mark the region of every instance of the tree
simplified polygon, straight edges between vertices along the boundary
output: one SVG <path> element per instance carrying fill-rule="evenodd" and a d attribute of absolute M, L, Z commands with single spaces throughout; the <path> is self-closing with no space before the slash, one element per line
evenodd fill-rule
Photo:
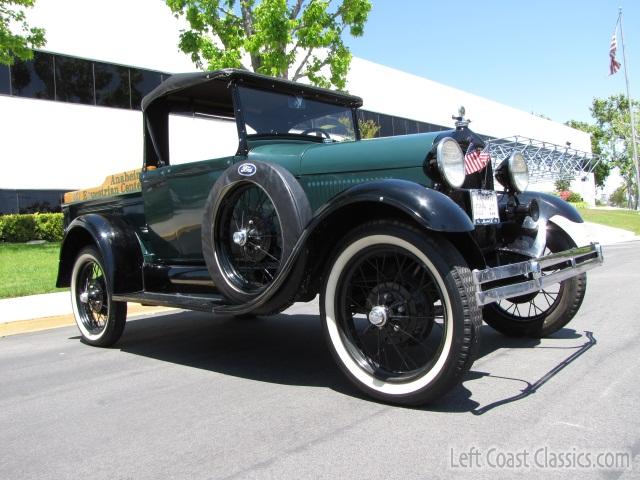
<path fill-rule="evenodd" d="M 358 121 L 361 136 L 363 139 L 374 138 L 382 127 L 372 120 L 360 120 Z"/>
<path fill-rule="evenodd" d="M 371 5 L 370 0 L 342 0 L 332 9 L 330 0 L 165 0 L 177 18 L 183 16 L 187 21 L 190 28 L 181 32 L 178 47 L 189 55 L 198 68 L 217 69 L 230 67 L 241 68 L 272 76 L 295 81 L 305 79 L 318 86 L 344 89 L 351 56 L 349 49 L 343 44 L 342 35 L 347 28 L 351 35 L 357 37 L 362 35 Z M 245 58 L 251 63 L 245 66 Z"/>
<path fill-rule="evenodd" d="M 377 134 L 381 127 L 377 123 L 370 119 L 365 121 L 359 118 L 358 123 L 361 139 L 366 139 L 375 138 Z M 338 119 L 338 122 L 345 128 L 347 132 L 347 136 L 352 137 L 354 136 L 354 130 L 352 120 L 351 118 L 345 116 Z"/>
<path fill-rule="evenodd" d="M 610 195 L 609 200 L 612 205 L 620 207 L 628 206 L 628 201 L 627 188 L 625 184 L 621 185 Z"/>
<path fill-rule="evenodd" d="M 603 146 L 606 142 L 606 134 L 602 129 L 596 125 L 574 120 L 568 120 L 565 124 L 571 127 L 585 132 L 590 134 L 591 138 L 592 153 L 600 157 L 600 161 L 596 165 L 593 171 L 596 186 L 602 187 L 610 173 L 612 166 L 609 158 L 605 155 L 603 155 Z"/>
<path fill-rule="evenodd" d="M 601 145 L 603 152 L 611 159 L 611 163 L 619 168 L 621 175 L 624 179 L 629 197 L 629 208 L 638 208 L 639 203 L 638 190 L 636 183 L 636 167 L 633 162 L 630 114 L 628 99 L 622 94 L 610 95 L 607 99 L 594 98 L 591 110 L 592 115 L 596 120 L 596 125 L 603 133 Z M 636 100 L 632 100 L 632 105 L 637 113 L 640 103 Z"/>
<path fill-rule="evenodd" d="M 0 0 L 0 64 L 9 65 L 13 65 L 15 59 L 25 60 L 29 60 L 33 58 L 33 48 L 41 47 L 45 45 L 45 30 L 37 27 L 30 27 L 27 22 L 25 17 L 24 8 L 31 8 L 35 4 L 35 0 Z"/>

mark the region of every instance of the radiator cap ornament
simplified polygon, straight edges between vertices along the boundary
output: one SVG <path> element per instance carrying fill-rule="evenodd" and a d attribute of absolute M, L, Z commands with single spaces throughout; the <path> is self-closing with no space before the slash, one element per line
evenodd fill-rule
<path fill-rule="evenodd" d="M 455 126 L 457 129 L 461 129 L 466 127 L 470 124 L 470 120 L 464 118 L 466 112 L 465 107 L 461 105 L 458 110 L 458 114 L 457 116 L 453 115 L 452 117 L 455 121 Z"/>

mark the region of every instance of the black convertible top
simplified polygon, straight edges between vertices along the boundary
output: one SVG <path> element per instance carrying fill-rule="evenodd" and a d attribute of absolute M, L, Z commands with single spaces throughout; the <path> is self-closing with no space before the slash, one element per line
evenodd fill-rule
<path fill-rule="evenodd" d="M 271 77 L 239 69 L 223 69 L 215 71 L 175 74 L 162 83 L 143 98 L 141 104 L 144 113 L 158 100 L 175 94 L 188 97 L 193 96 L 200 97 L 209 93 L 214 94 L 219 88 L 220 82 L 229 81 L 234 81 L 264 89 L 272 89 L 287 93 L 315 98 L 319 100 L 351 107 L 362 107 L 362 98 L 318 87 L 302 84 L 279 78 Z"/>

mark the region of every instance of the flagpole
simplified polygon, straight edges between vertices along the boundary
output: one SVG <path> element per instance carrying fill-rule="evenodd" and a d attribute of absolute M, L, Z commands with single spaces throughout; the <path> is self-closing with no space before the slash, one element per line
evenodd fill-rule
<path fill-rule="evenodd" d="M 640 211 L 640 169 L 638 159 L 637 145 L 635 123 L 635 116 L 630 94 L 628 75 L 627 62 L 624 39 L 622 16 L 622 7 L 619 7 L 619 15 L 620 31 L 622 47 L 624 72 L 625 75 L 626 91 L 629 107 L 632 137 L 633 159 L 636 177 L 636 209 Z"/>

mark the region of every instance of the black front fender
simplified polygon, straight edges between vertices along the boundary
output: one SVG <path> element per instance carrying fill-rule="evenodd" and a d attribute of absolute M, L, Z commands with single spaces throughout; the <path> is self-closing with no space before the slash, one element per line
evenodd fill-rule
<path fill-rule="evenodd" d="M 344 208 L 357 203 L 370 203 L 375 209 L 375 204 L 391 206 L 405 213 L 426 229 L 439 232 L 459 233 L 472 231 L 475 227 L 466 212 L 447 196 L 437 191 L 407 180 L 392 179 L 363 183 L 350 188 L 334 197 L 315 213 L 310 229 L 319 224 L 336 212 Z"/>
<path fill-rule="evenodd" d="M 583 219 L 575 208 L 570 204 L 558 197 L 547 193 L 537 192 L 530 192 L 529 191 L 518 194 L 518 198 L 521 203 L 527 203 L 534 199 L 537 201 L 540 209 L 540 218 L 547 221 L 555 215 L 561 216 L 573 222 L 579 223 L 583 223 Z"/>
<path fill-rule="evenodd" d="M 507 235 L 511 239 L 501 250 L 513 252 L 533 258 L 541 257 L 547 244 L 548 226 L 551 218 L 557 215 L 565 218 L 572 222 L 579 223 L 583 223 L 583 220 L 577 210 L 570 204 L 555 196 L 545 193 L 528 191 L 516 195 L 520 204 L 527 204 L 534 200 L 536 201 L 539 207 L 539 216 L 537 221 L 535 230 L 531 230 L 519 229 L 514 236 L 513 230 Z M 502 200 L 507 200 L 505 195 Z"/>
<path fill-rule="evenodd" d="M 424 229 L 444 233 L 456 233 L 464 235 L 465 245 L 473 249 L 473 239 L 467 234 L 475 228 L 466 212 L 447 196 L 441 193 L 410 181 L 395 179 L 387 179 L 358 184 L 336 195 L 315 212 L 313 218 L 303 231 L 295 246 L 291 255 L 274 281 L 258 297 L 241 305 L 223 306 L 216 307 L 215 311 L 220 313 L 237 314 L 260 311 L 268 301 L 281 295 L 286 298 L 291 298 L 291 291 L 301 291 L 301 285 L 290 281 L 289 274 L 300 259 L 309 255 L 315 260 L 308 276 L 312 284 L 321 278 L 324 263 L 334 246 L 333 241 L 363 221 L 364 216 L 372 220 L 379 213 L 374 209 L 384 206 L 379 209 L 387 214 L 395 212 L 398 218 L 410 218 Z M 304 288 L 311 296 L 309 300 L 317 293 L 317 285 Z M 312 247 L 309 254 L 310 244 L 320 244 L 317 249 Z"/>
<path fill-rule="evenodd" d="M 143 290 L 142 275 L 142 269 L 143 259 L 139 241 L 136 236 L 134 228 L 119 218 L 100 214 L 86 214 L 77 218 L 67 227 L 61 247 L 58 274 L 56 287 L 70 287 L 71 275 L 74 262 L 81 249 L 93 244 L 98 250 L 102 258 L 104 270 L 114 293 L 125 293 Z"/>

